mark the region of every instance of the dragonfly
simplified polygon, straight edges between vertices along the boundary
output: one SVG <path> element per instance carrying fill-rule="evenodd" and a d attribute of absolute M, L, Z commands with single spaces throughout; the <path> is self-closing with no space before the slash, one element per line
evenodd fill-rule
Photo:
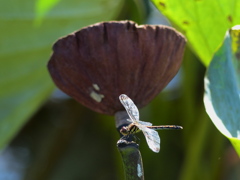
<path fill-rule="evenodd" d="M 155 130 L 172 129 L 183 129 L 182 126 L 174 125 L 168 125 L 152 126 L 152 123 L 148 122 L 140 121 L 139 118 L 139 112 L 137 107 L 134 103 L 127 95 L 123 94 L 122 93 L 119 97 L 120 101 L 126 110 L 127 113 L 130 118 L 131 119 L 126 119 L 131 123 L 127 126 L 123 126 L 120 130 L 120 132 L 123 136 L 124 137 L 122 138 L 127 137 L 132 134 L 138 133 L 138 132 L 142 131 L 146 139 L 148 145 L 150 149 L 154 152 L 158 153 L 160 150 L 160 138 L 157 131 Z"/>

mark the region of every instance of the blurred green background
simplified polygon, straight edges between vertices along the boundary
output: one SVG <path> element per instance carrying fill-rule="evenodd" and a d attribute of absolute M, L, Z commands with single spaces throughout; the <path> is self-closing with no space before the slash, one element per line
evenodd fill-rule
<path fill-rule="evenodd" d="M 0 64 L 0 146 L 2 150 L 0 157 L 0 180 L 59 180 L 96 179 L 101 180 L 110 179 L 123 180 L 123 170 L 120 155 L 116 147 L 116 142 L 120 138 L 115 128 L 114 117 L 98 114 L 87 109 L 56 89 L 46 69 L 46 65 L 51 53 L 51 46 L 59 38 L 88 25 L 101 21 L 129 19 L 141 24 L 165 24 L 173 26 L 188 36 L 187 30 L 180 27 L 176 21 L 168 21 L 148 0 L 90 0 L 48 0 L 22 1 L 11 0 L 1 1 L 0 12 Z M 157 96 L 148 106 L 140 110 L 141 121 L 151 121 L 154 125 L 174 124 L 184 126 L 182 131 L 160 131 L 161 143 L 161 153 L 153 153 L 148 147 L 143 135 L 139 132 L 140 143 L 145 175 L 145 179 L 193 180 L 234 180 L 240 179 L 240 164 L 238 156 L 229 142 L 215 127 L 205 112 L 203 101 L 203 81 L 205 70 L 205 65 L 209 63 L 209 56 L 204 60 L 202 53 L 197 52 L 198 45 L 191 41 L 186 48 L 182 67 L 177 76 L 162 93 Z M 166 7 L 164 3 L 156 1 L 162 8 Z M 179 16 L 178 11 L 174 11 L 173 16 Z M 224 34 L 220 33 L 221 41 L 223 41 Z M 186 8 L 189 1 L 182 3 Z M 225 27 L 225 32 L 230 24 Z"/>

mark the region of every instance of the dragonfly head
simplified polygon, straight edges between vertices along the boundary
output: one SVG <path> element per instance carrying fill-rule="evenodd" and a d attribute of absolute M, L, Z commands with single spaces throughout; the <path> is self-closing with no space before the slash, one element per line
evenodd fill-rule
<path fill-rule="evenodd" d="M 128 128 L 125 126 L 124 126 L 120 129 L 120 133 L 124 136 L 128 135 L 129 133 Z"/>

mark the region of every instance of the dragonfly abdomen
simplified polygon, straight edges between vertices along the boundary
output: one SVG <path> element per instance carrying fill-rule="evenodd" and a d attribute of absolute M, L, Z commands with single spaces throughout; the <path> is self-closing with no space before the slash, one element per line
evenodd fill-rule
<path fill-rule="evenodd" d="M 148 128 L 156 130 L 169 129 L 183 129 L 182 126 L 172 125 L 162 125 L 158 126 L 147 126 Z"/>

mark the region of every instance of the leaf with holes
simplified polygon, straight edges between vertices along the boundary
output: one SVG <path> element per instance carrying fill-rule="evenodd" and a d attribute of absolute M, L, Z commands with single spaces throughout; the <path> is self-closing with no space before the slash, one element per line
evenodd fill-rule
<path fill-rule="evenodd" d="M 225 33 L 228 29 L 237 24 L 240 24 L 240 1 L 226 0 L 214 0 L 208 1 L 200 0 L 190 1 L 168 0 L 151 0 L 156 6 L 174 25 L 178 26 L 185 36 L 186 36 L 191 47 L 196 54 L 206 66 L 208 66 L 215 52 L 220 45 L 223 41 Z"/>

